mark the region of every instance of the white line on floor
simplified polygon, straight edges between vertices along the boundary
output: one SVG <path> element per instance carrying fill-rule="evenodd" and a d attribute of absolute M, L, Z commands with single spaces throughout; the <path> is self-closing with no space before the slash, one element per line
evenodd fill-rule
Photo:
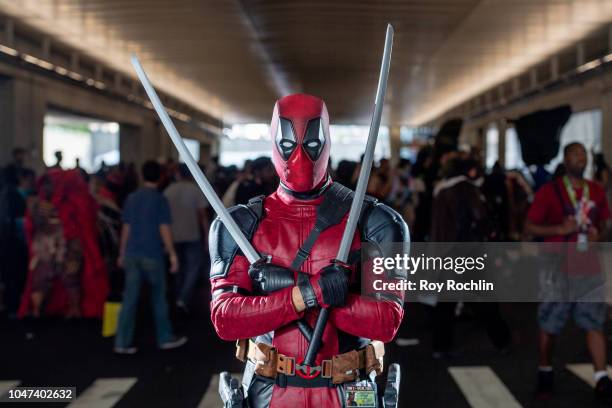
<path fill-rule="evenodd" d="M 569 364 L 565 366 L 567 369 L 587 383 L 592 387 L 596 386 L 593 378 L 594 374 L 593 364 Z M 608 366 L 607 368 L 609 376 L 612 376 L 612 367 Z"/>
<path fill-rule="evenodd" d="M 21 382 L 18 380 L 6 380 L 4 381 L 0 381 L 0 396 L 2 396 L 6 393 L 11 389 L 18 386 Z"/>
<path fill-rule="evenodd" d="M 414 346 L 419 345 L 419 343 L 420 343 L 418 338 L 397 338 L 395 341 L 397 345 L 401 347 Z"/>
<path fill-rule="evenodd" d="M 475 366 L 473 367 L 451 367 L 448 369 L 451 375 L 459 387 L 470 406 L 474 408 L 515 408 L 521 406 L 495 373 L 487 366 Z"/>
<path fill-rule="evenodd" d="M 71 408 L 111 408 L 127 393 L 137 380 L 137 378 L 127 377 L 125 378 L 106 378 L 96 379 L 93 384 L 83 391 L 69 406 Z"/>

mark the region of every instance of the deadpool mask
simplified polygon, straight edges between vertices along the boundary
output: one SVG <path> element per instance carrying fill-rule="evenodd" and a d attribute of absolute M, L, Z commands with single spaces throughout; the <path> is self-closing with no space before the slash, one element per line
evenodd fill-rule
<path fill-rule="evenodd" d="M 295 192 L 307 192 L 317 189 L 326 181 L 328 161 L 330 152 L 329 123 L 328 113 L 325 103 L 319 98 L 304 94 L 293 94 L 277 100 L 274 110 L 271 125 L 271 133 L 273 145 L 273 162 L 276 170 L 284 187 Z"/>

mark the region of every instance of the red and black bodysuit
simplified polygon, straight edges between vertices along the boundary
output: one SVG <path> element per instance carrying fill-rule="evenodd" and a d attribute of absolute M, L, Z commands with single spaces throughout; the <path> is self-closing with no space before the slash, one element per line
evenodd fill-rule
<path fill-rule="evenodd" d="M 269 259 L 267 264 L 251 266 L 219 219 L 212 224 L 210 235 L 212 303 L 211 318 L 218 335 L 226 341 L 249 338 L 272 345 L 278 352 L 302 362 L 309 344 L 295 323 L 303 318 L 313 327 L 321 306 L 333 306 L 315 362 L 319 362 L 341 353 L 361 347 L 371 339 L 388 342 L 395 336 L 403 316 L 403 296 L 376 298 L 360 294 L 358 270 L 361 241 L 379 244 L 410 241 L 407 226 L 397 213 L 383 204 L 372 202 L 362 214 L 359 228 L 352 242 L 349 267 L 339 268 L 351 276 L 344 282 L 338 268 L 329 265 L 336 256 L 347 217 L 321 232 L 301 266 L 299 274 L 289 269 L 315 224 L 318 207 L 332 182 L 327 170 L 330 149 L 329 120 L 325 103 L 319 98 L 298 93 L 280 99 L 275 106 L 271 126 L 273 145 L 273 161 L 281 182 L 276 192 L 264 198 L 259 215 L 248 206 L 237 206 L 230 209 L 232 215 L 258 252 Z M 251 373 L 244 373 L 250 380 L 246 385 L 249 407 L 342 407 L 342 396 L 337 386 L 280 386 L 272 380 Z M 262 293 L 261 281 L 254 282 L 254 270 L 272 282 L 289 278 L 289 282 Z M 304 302 L 309 306 L 305 311 L 297 312 L 292 301 L 292 293 L 298 282 Z M 340 290 L 343 285 L 357 290 Z M 278 270 L 283 277 L 276 279 Z"/>

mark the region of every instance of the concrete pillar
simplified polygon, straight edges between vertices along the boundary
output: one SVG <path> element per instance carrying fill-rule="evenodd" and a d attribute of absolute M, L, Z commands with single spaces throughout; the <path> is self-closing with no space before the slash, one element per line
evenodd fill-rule
<path fill-rule="evenodd" d="M 120 156 L 121 160 L 127 163 L 134 162 L 138 167 L 147 160 L 155 160 L 159 158 L 160 154 L 160 143 L 164 135 L 160 134 L 157 122 L 153 119 L 143 121 L 143 125 L 139 126 L 121 125 L 120 132 Z"/>
<path fill-rule="evenodd" d="M 7 163 L 11 158 L 11 151 L 16 147 L 23 147 L 30 153 L 25 164 L 39 172 L 45 168 L 42 158 L 44 120 L 47 109 L 46 91 L 43 85 L 32 80 L 5 78 L 0 80 L 0 142 L 2 146 L 0 150 L 0 163 Z"/>
<path fill-rule="evenodd" d="M 14 108 L 13 93 L 13 84 L 11 79 L 6 77 L 0 77 L 0 130 L 0 143 L 3 147 L 0 151 L 0 165 L 7 163 L 11 158 L 11 150 L 15 147 L 13 129 L 13 114 Z"/>
<path fill-rule="evenodd" d="M 390 126 L 389 129 L 390 153 L 390 161 L 392 166 L 396 166 L 399 161 L 400 157 L 400 151 L 402 144 L 400 134 L 401 134 L 401 130 L 400 126 Z"/>
<path fill-rule="evenodd" d="M 601 137 L 602 147 L 602 151 L 609 164 L 612 159 L 612 92 L 608 91 L 601 95 L 602 101 L 601 100 L 602 114 L 602 132 Z"/>
<path fill-rule="evenodd" d="M 204 165 L 208 163 L 209 162 L 211 158 L 212 146 L 210 143 L 206 142 L 202 142 L 200 145 L 200 158 L 199 163 Z"/>
<path fill-rule="evenodd" d="M 168 158 L 173 158 L 176 162 L 178 159 L 178 153 L 175 147 L 166 131 L 160 122 L 158 125 L 158 134 L 160 134 L 160 140 L 157 157 L 161 162 L 165 163 Z M 185 137 L 185 135 L 181 133 L 182 136 Z"/>
<path fill-rule="evenodd" d="M 506 141 L 506 136 L 507 124 L 505 119 L 501 119 L 496 122 L 498 133 L 498 160 L 502 167 L 505 166 Z"/>

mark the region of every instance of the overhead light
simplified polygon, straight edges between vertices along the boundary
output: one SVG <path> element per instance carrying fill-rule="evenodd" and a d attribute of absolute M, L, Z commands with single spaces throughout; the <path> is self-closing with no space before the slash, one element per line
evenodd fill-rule
<path fill-rule="evenodd" d="M 18 51 L 12 48 L 2 45 L 0 45 L 0 52 L 13 56 L 17 56 L 18 55 Z"/>
<path fill-rule="evenodd" d="M 602 64 L 602 60 L 598 59 L 591 61 L 584 64 L 577 68 L 577 72 L 582 73 L 595 68 L 601 65 Z"/>
<path fill-rule="evenodd" d="M 23 60 L 31 64 L 36 65 L 43 68 L 48 70 L 52 70 L 54 69 L 54 65 L 53 64 L 49 62 L 33 56 L 28 54 L 23 53 L 21 56 Z"/>
<path fill-rule="evenodd" d="M 64 76 L 68 75 L 68 71 L 69 72 L 67 69 L 60 66 L 56 66 L 55 68 L 55 72 L 59 74 Z"/>
<path fill-rule="evenodd" d="M 83 80 L 83 76 L 82 75 L 72 71 L 71 70 L 68 74 L 68 76 L 72 79 L 76 80 L 77 81 L 81 81 Z"/>

